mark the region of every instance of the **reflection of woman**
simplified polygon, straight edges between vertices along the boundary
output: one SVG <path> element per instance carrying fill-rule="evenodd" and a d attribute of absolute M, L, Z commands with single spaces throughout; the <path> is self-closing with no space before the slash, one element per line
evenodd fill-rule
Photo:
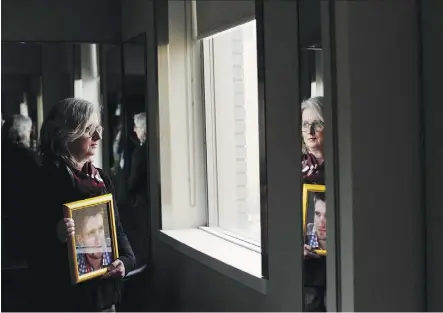
<path fill-rule="evenodd" d="M 4 239 L 2 248 L 3 258 L 6 262 L 11 261 L 21 261 L 25 259 L 25 252 L 22 246 L 27 245 L 27 241 L 22 234 L 22 221 L 23 217 L 32 206 L 29 197 L 23 196 L 23 191 L 33 189 L 32 178 L 35 174 L 37 169 L 37 156 L 34 151 L 30 149 L 30 138 L 32 127 L 32 120 L 28 117 L 21 115 L 14 115 L 6 120 L 2 130 L 2 147 L 1 151 L 2 173 L 2 178 L 3 182 L 2 187 L 2 235 Z"/>
<path fill-rule="evenodd" d="M 134 149 L 132 157 L 131 168 L 128 184 L 128 191 L 133 194 L 135 194 L 139 191 L 142 191 L 144 195 L 146 192 L 146 177 L 147 179 L 146 170 L 146 144 L 145 146 L 147 132 L 146 129 L 146 114 L 144 113 L 134 114 L 134 131 L 139 141 L 139 146 Z"/>
<path fill-rule="evenodd" d="M 324 138 L 323 134 L 324 130 L 323 105 L 323 97 L 315 97 L 303 101 L 301 109 L 302 111 L 302 127 L 303 145 L 302 168 L 302 172 L 305 183 L 324 184 Z"/>
<path fill-rule="evenodd" d="M 301 120 L 303 145 L 303 152 L 301 166 L 303 179 L 304 183 L 313 184 L 325 184 L 324 175 L 324 132 L 323 97 L 313 97 L 302 102 L 301 108 L 302 122 Z M 305 258 L 304 267 L 304 283 L 305 311 L 311 311 L 315 312 L 326 311 L 325 303 L 326 285 L 326 258 L 318 255 L 313 252 L 313 248 L 308 244 L 304 244 L 304 254 Z"/>
<path fill-rule="evenodd" d="M 127 229 L 128 236 L 132 244 L 137 260 L 137 265 L 141 265 L 145 262 L 149 252 L 148 239 L 149 235 L 148 220 L 149 216 L 147 194 L 147 157 L 146 138 L 147 134 L 146 121 L 146 114 L 142 112 L 134 115 L 134 131 L 139 141 L 139 145 L 133 150 L 130 171 L 127 186 L 127 212 L 125 212 L 125 229 Z"/>
<path fill-rule="evenodd" d="M 113 192 L 113 186 L 108 176 L 100 169 L 94 168 L 91 159 L 96 152 L 98 142 L 102 137 L 102 128 L 99 124 L 100 111 L 97 105 L 79 99 L 65 99 L 57 104 L 51 109 L 42 126 L 41 135 L 40 151 L 42 158 L 42 167 L 37 189 L 35 210 L 30 231 L 34 234 L 39 233 L 45 248 L 44 251 L 34 251 L 31 266 L 36 284 L 44 283 L 45 288 L 36 288 L 35 306 L 38 310 L 49 311 L 92 311 L 111 310 L 120 299 L 121 291 L 121 278 L 134 267 L 134 253 L 121 225 L 117 207 L 114 208 L 117 238 L 120 257 L 108 266 L 108 278 L 104 279 L 97 278 L 71 286 L 67 247 L 67 238 L 74 235 L 75 226 L 73 219 L 64 219 L 62 205 L 65 203 Z"/>

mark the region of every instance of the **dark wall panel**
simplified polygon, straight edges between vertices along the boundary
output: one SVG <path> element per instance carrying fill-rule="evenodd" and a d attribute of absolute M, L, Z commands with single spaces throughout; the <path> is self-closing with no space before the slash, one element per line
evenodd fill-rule
<path fill-rule="evenodd" d="M 443 302 L 441 298 L 443 291 L 443 251 L 440 246 L 441 229 L 443 225 L 443 211 L 441 205 L 441 173 L 443 173 L 443 166 L 441 161 L 443 157 L 443 143 L 441 138 L 443 131 L 443 106 L 441 92 L 443 65 L 443 36 L 441 20 L 443 19 L 443 0 L 422 0 L 421 5 L 422 49 L 423 67 L 423 90 L 424 116 L 426 169 L 426 209 L 427 217 L 426 221 L 427 241 L 427 310 L 432 312 L 443 311 Z"/>
<path fill-rule="evenodd" d="M 422 201 L 421 126 L 420 119 L 418 33 L 417 6 L 415 0 L 397 1 L 335 1 L 337 75 L 337 100 L 338 116 L 337 121 L 339 165 L 336 169 L 339 176 L 339 193 L 341 285 L 342 311 L 423 311 L 425 295 L 425 239 L 423 225 L 424 205 Z"/>
<path fill-rule="evenodd" d="M 79 0 L 71 1 L 65 0 L 61 1 L 57 0 L 3 0 L 1 4 L 1 13 L 2 41 L 77 41 L 88 42 L 119 41 L 121 37 L 121 19 L 120 10 L 121 8 L 119 0 Z"/>

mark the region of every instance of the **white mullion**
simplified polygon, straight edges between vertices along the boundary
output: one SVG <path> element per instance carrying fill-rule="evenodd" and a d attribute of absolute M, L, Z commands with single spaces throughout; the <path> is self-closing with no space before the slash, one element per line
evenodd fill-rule
<path fill-rule="evenodd" d="M 207 170 L 208 214 L 208 218 L 209 226 L 218 226 L 219 221 L 218 206 L 218 191 L 217 156 L 217 149 L 215 105 L 214 67 L 213 39 L 204 39 L 203 44 L 204 80 L 204 95 L 205 115 L 206 137 Z"/>

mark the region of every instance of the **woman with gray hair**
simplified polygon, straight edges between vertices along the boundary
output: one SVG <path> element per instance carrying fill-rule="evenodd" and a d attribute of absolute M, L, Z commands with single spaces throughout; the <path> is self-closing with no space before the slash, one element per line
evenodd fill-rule
<path fill-rule="evenodd" d="M 312 97 L 302 102 L 301 107 L 301 118 L 302 148 L 303 152 L 301 165 L 302 169 L 303 184 L 318 184 L 325 185 L 324 166 L 324 126 L 323 103 L 323 97 Z M 304 249 L 304 311 L 311 312 L 326 312 L 326 257 L 317 255 L 313 250 L 315 249 L 308 240 L 307 244 L 303 243 Z"/>
<path fill-rule="evenodd" d="M 12 116 L 13 117 L 5 122 L 3 130 L 6 134 L 10 142 L 17 144 L 22 145 L 29 148 L 30 146 L 30 140 L 32 129 L 32 121 L 29 117 L 22 115 L 17 114 Z"/>
<path fill-rule="evenodd" d="M 301 107 L 302 119 L 301 123 L 302 129 L 302 149 L 303 153 L 302 160 L 302 174 L 306 183 L 320 184 L 324 184 L 324 128 L 323 105 L 323 97 L 313 97 L 302 102 Z"/>
<path fill-rule="evenodd" d="M 5 264 L 9 262 L 25 261 L 26 253 L 22 247 L 27 244 L 26 239 L 22 234 L 23 215 L 27 215 L 28 210 L 33 206 L 28 203 L 29 197 L 23 196 L 23 190 L 30 191 L 34 186 L 34 178 L 38 170 L 38 162 L 36 153 L 30 149 L 30 138 L 32 127 L 32 120 L 28 117 L 21 115 L 14 115 L 6 120 L 2 128 L 2 147 L 1 151 L 2 173 L 2 179 L 3 183 L 1 188 L 2 196 L 2 235 L 4 239 L 2 248 L 3 256 L 2 258 Z"/>
<path fill-rule="evenodd" d="M 39 242 L 43 243 L 47 253 L 42 254 L 41 248 L 33 252 L 32 267 L 36 282 L 44 282 L 46 287 L 41 293 L 36 295 L 37 306 L 45 311 L 112 311 L 120 300 L 122 279 L 134 266 L 135 258 L 130 244 L 122 228 L 117 207 L 114 199 L 114 210 L 118 247 L 120 256 L 109 265 L 106 279 L 100 278 L 94 279 L 72 286 L 70 280 L 69 263 L 67 257 L 67 238 L 74 236 L 75 230 L 74 220 L 63 217 L 63 204 L 109 193 L 114 193 L 114 187 L 108 176 L 100 169 L 94 167 L 92 160 L 102 136 L 103 129 L 100 123 L 100 107 L 82 99 L 69 98 L 61 101 L 51 109 L 42 126 L 41 133 L 40 152 L 42 160 L 40 188 L 38 194 L 38 209 L 32 220 L 34 233 L 39 235 Z"/>
<path fill-rule="evenodd" d="M 146 129 L 146 115 L 145 111 L 140 113 L 134 115 L 134 132 L 136 133 L 137 137 L 139 140 L 141 145 L 145 143 L 146 139 L 147 130 Z"/>
<path fill-rule="evenodd" d="M 142 112 L 134 115 L 134 126 L 133 130 L 139 141 L 139 145 L 133 150 L 131 159 L 129 177 L 127 183 L 127 188 L 125 206 L 125 214 L 124 225 L 130 240 L 133 246 L 137 261 L 137 267 L 145 264 L 149 255 L 149 216 L 147 192 L 147 153 L 146 140 L 147 136 L 146 123 L 146 113 Z"/>

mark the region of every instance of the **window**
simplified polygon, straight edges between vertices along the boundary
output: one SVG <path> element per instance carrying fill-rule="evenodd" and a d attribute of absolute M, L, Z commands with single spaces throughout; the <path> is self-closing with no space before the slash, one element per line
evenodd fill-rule
<path fill-rule="evenodd" d="M 203 53 L 204 105 L 204 119 L 206 142 L 207 193 L 209 227 L 218 229 L 227 234 L 259 245 L 261 237 L 260 210 L 259 130 L 258 123 L 258 88 L 257 67 L 256 24 L 254 20 L 202 40 Z"/>

